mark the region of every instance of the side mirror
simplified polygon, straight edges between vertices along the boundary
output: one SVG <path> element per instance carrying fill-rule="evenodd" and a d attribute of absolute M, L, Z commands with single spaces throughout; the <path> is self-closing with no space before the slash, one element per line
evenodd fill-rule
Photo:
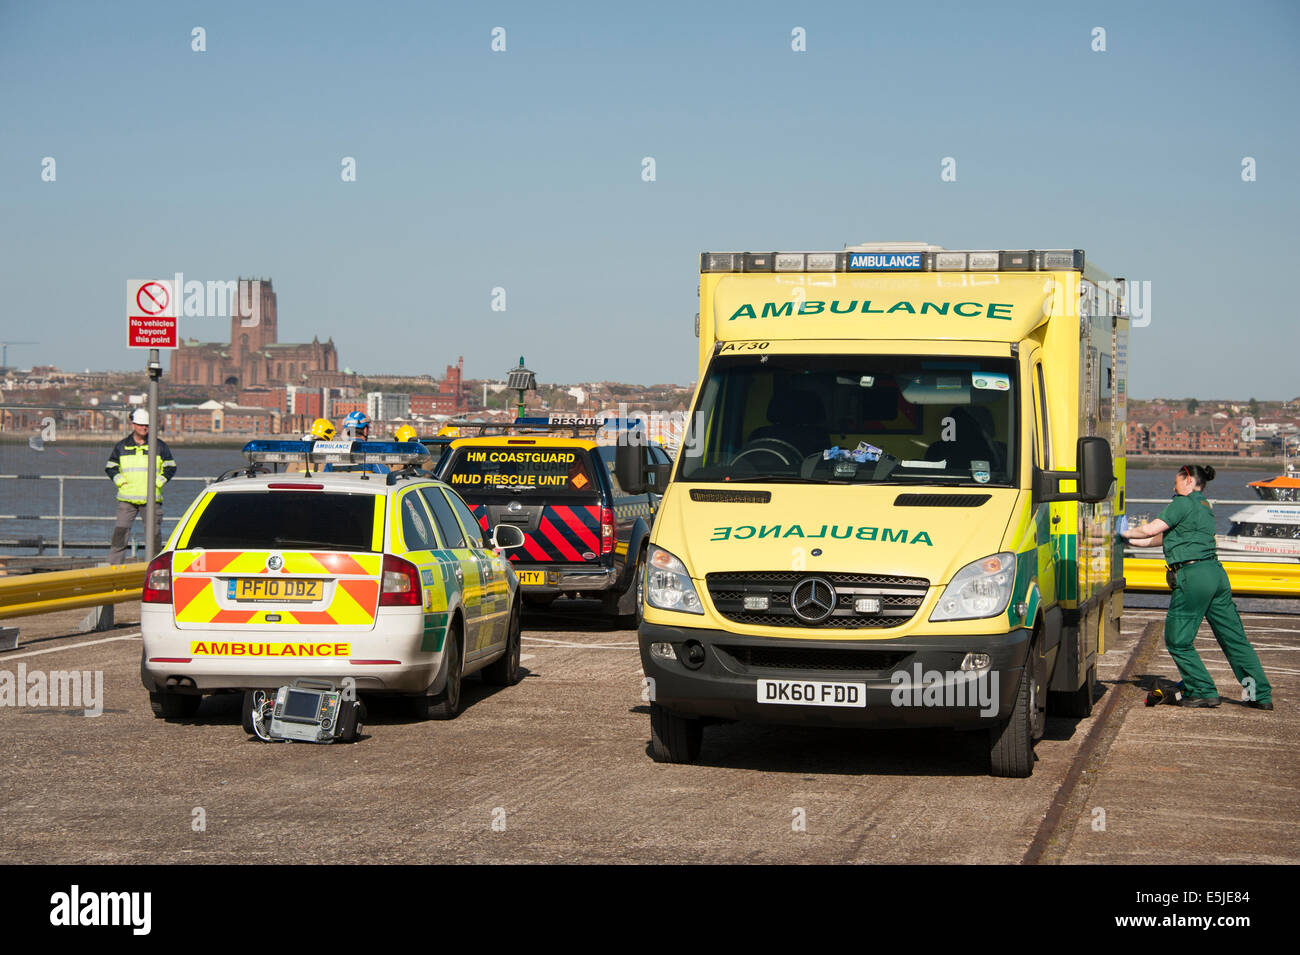
<path fill-rule="evenodd" d="M 648 490 L 656 494 L 662 495 L 670 479 L 673 464 L 650 464 L 648 473 L 649 485 Z"/>
<path fill-rule="evenodd" d="M 1045 471 L 1034 468 L 1033 498 L 1036 503 L 1059 501 L 1078 501 L 1086 503 L 1095 503 L 1106 499 L 1115 480 L 1113 469 L 1113 460 L 1109 443 L 1106 439 L 1098 437 L 1080 437 L 1076 447 L 1077 471 Z M 1061 480 L 1074 480 L 1077 484 L 1077 491 L 1063 492 L 1058 489 Z"/>
<path fill-rule="evenodd" d="M 619 443 L 615 449 L 615 475 L 625 494 L 634 495 L 645 493 L 648 487 L 647 472 L 649 465 L 647 449 L 644 444 Z"/>
<path fill-rule="evenodd" d="M 506 550 L 517 548 L 524 544 L 525 536 L 522 530 L 518 526 L 507 524 L 499 524 L 493 531 L 491 542 L 493 549 Z"/>
<path fill-rule="evenodd" d="M 1088 503 L 1095 503 L 1106 499 L 1115 480 L 1111 450 L 1107 440 L 1099 437 L 1084 437 L 1079 439 L 1077 447 L 1077 460 L 1079 468 L 1079 500 Z"/>

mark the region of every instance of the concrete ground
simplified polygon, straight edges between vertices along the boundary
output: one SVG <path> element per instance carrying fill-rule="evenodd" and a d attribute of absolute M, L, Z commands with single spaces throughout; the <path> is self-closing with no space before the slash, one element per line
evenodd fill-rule
<path fill-rule="evenodd" d="M 236 697 L 208 697 L 193 721 L 155 721 L 139 681 L 138 605 L 120 605 L 116 630 L 79 633 L 82 611 L 7 621 L 22 630 L 18 649 L 0 654 L 0 670 L 87 670 L 104 674 L 104 715 L 51 707 L 0 707 L 0 831 L 0 863 L 261 862 L 288 858 L 304 862 L 777 862 L 956 863 L 1299 862 L 1300 854 L 1297 748 L 1300 617 L 1251 616 L 1246 623 L 1274 686 L 1275 712 L 1254 711 L 1237 704 L 1235 683 L 1207 630 L 1198 644 L 1225 698 L 1213 711 L 1143 706 L 1144 680 L 1176 674 L 1159 638 L 1159 609 L 1127 612 L 1120 641 L 1100 661 L 1103 694 L 1089 720 L 1050 719 L 1032 778 L 990 779 L 984 735 L 937 731 L 873 732 L 737 725 L 709 728 L 698 765 L 659 765 L 648 756 L 649 720 L 633 632 L 610 629 L 591 605 L 524 618 L 524 679 L 515 687 L 494 690 L 468 680 L 466 711 L 453 723 L 413 722 L 389 706 L 372 706 L 365 739 L 352 746 L 271 745 L 251 740 L 239 729 Z"/>

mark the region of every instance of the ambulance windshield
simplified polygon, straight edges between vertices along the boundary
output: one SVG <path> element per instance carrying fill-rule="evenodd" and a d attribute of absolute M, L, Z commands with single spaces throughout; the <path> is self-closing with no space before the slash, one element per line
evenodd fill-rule
<path fill-rule="evenodd" d="M 865 355 L 859 356 L 750 355 L 719 358 L 711 365 L 694 415 L 695 433 L 686 435 L 678 479 L 698 482 L 903 483 L 951 485 L 981 484 L 1014 485 L 1016 473 L 1016 365 L 1011 359 Z"/>

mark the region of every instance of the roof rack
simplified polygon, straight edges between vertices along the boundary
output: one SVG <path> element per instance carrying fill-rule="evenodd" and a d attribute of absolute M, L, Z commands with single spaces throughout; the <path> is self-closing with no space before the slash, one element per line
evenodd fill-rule
<path fill-rule="evenodd" d="M 632 430 L 644 427 L 644 423 L 639 419 L 610 416 L 589 416 L 553 414 L 547 417 L 538 416 L 518 417 L 510 422 L 467 421 L 449 420 L 447 426 L 462 429 L 460 437 L 485 436 L 491 433 L 515 432 L 519 433 L 558 432 L 568 431 L 576 438 L 582 433 L 594 434 L 603 430 Z M 477 435 L 465 435 L 463 429 L 477 429 Z"/>

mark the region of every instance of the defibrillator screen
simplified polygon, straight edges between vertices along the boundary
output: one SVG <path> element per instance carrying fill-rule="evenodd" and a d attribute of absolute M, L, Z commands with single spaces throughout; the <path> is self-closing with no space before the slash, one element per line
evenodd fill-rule
<path fill-rule="evenodd" d="M 320 695 L 316 693 L 298 691 L 290 689 L 287 694 L 283 712 L 283 718 L 311 721 L 315 720 L 319 712 L 320 704 Z"/>

